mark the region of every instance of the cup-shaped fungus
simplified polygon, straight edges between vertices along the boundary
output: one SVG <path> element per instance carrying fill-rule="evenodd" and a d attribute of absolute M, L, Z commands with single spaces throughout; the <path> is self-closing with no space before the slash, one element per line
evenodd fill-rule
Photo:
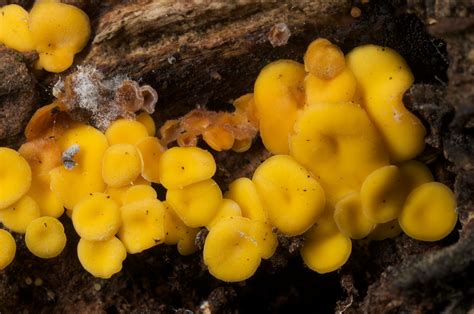
<path fill-rule="evenodd" d="M 305 100 L 306 105 L 313 105 L 321 103 L 330 103 L 347 102 L 353 100 L 357 83 L 354 76 L 349 68 L 345 68 L 340 74 L 329 80 L 319 78 L 309 73 L 305 78 L 304 82 Z"/>
<path fill-rule="evenodd" d="M 6 5 L 0 8 L 0 43 L 2 43 L 8 47 L 21 52 L 31 51 L 35 49 L 34 41 L 30 31 L 28 28 L 28 21 L 29 15 L 27 11 L 20 6 L 15 4 L 9 4 L 11 5 Z"/>
<path fill-rule="evenodd" d="M 43 68 L 48 71 L 58 73 L 64 71 L 72 65 L 75 54 L 81 51 L 86 45 L 90 36 L 91 30 L 88 16 L 81 10 L 74 6 L 57 2 L 48 2 L 35 3 L 30 12 L 29 21 L 29 28 L 35 41 L 35 48 L 39 54 L 38 67 Z"/>
<path fill-rule="evenodd" d="M 162 155 L 159 161 L 159 171 L 161 184 L 168 189 L 177 189 L 202 181 L 210 179 L 214 174 L 216 170 L 216 164 L 214 158 L 208 151 L 195 147 L 174 147 L 165 151 Z"/>
<path fill-rule="evenodd" d="M 66 244 L 66 237 L 63 226 L 60 221 L 52 217 L 40 217 L 31 222 L 26 229 L 25 240 L 26 245 L 30 252 L 36 256 L 44 259 L 53 258 L 59 255 L 63 250 Z"/>
<path fill-rule="evenodd" d="M 120 206 L 124 204 L 124 199 L 127 192 L 130 188 L 136 185 L 146 185 L 150 187 L 151 183 L 143 178 L 143 177 L 139 176 L 136 180 L 129 185 L 121 187 L 112 187 L 108 186 L 105 191 L 105 194 L 110 195 L 113 200 L 117 202 Z"/>
<path fill-rule="evenodd" d="M 238 203 L 231 199 L 228 199 L 224 198 L 218 207 L 216 215 L 213 218 L 205 227 L 209 230 L 220 221 L 230 217 L 232 217 L 236 216 L 240 217 L 242 216 L 242 212 L 241 208 Z"/>
<path fill-rule="evenodd" d="M 353 239 L 361 239 L 367 236 L 374 228 L 375 224 L 366 217 L 363 210 L 360 196 L 358 192 L 354 192 L 347 195 L 335 204 L 334 220 L 341 233 Z"/>
<path fill-rule="evenodd" d="M 160 183 L 160 172 L 159 161 L 162 155 L 165 150 L 158 139 L 159 138 L 153 137 L 147 137 L 138 142 L 136 146 L 140 154 L 141 162 L 142 166 L 141 173 L 144 178 L 149 181 L 155 183 Z"/>
<path fill-rule="evenodd" d="M 384 223 L 397 218 L 403 206 L 406 195 L 406 188 L 403 183 L 401 175 L 398 167 L 391 165 L 382 167 L 372 172 L 365 180 L 362 185 L 360 192 L 362 207 L 366 216 L 372 221 L 376 223 Z"/>
<path fill-rule="evenodd" d="M 152 137 L 155 136 L 156 132 L 156 126 L 154 121 L 152 117 L 146 112 L 142 112 L 136 117 L 136 121 L 137 121 L 144 125 L 148 133 L 148 135 Z"/>
<path fill-rule="evenodd" d="M 448 235 L 455 227 L 457 220 L 456 201 L 453 192 L 446 186 L 438 182 L 429 182 L 421 185 L 411 192 L 407 198 L 402 211 L 398 220 L 401 228 L 406 234 L 415 239 L 423 241 L 437 241 Z"/>
<path fill-rule="evenodd" d="M 138 253 L 164 242 L 165 235 L 164 228 L 164 206 L 158 199 L 147 199 L 123 205 L 120 210 L 122 219 L 122 225 L 118 232 L 118 236 L 125 246 L 127 252 L 133 254 Z"/>
<path fill-rule="evenodd" d="M 31 185 L 32 175 L 31 169 L 27 161 L 17 152 L 9 148 L 1 147 L 0 152 L 0 209 L 6 208 L 19 200 L 22 196 L 26 194 Z"/>
<path fill-rule="evenodd" d="M 38 205 L 33 198 L 28 196 L 24 196 L 17 202 L 13 204 L 9 207 L 4 209 L 0 209 L 0 221 L 5 227 L 14 232 L 21 233 L 25 233 L 28 226 L 33 220 L 40 217 L 40 210 Z"/>
<path fill-rule="evenodd" d="M 263 206 L 262 202 L 258 193 L 254 182 L 247 178 L 243 177 L 235 180 L 229 185 L 229 189 L 224 196 L 234 201 L 239 205 L 242 212 L 241 216 L 249 218 L 253 220 L 266 221 L 268 220 L 268 216 Z"/>
<path fill-rule="evenodd" d="M 77 251 L 79 260 L 84 269 L 90 273 L 95 277 L 106 279 L 110 278 L 113 275 L 121 271 L 123 262 L 126 258 L 127 252 L 122 242 L 115 237 L 109 239 L 104 241 L 91 241 L 81 238 L 78 244 Z"/>
<path fill-rule="evenodd" d="M 141 201 L 147 199 L 156 199 L 157 195 L 156 190 L 152 187 L 148 185 L 144 185 L 140 184 L 139 185 L 135 185 L 129 188 L 128 188 L 123 197 L 123 204 L 134 203 L 132 202 Z"/>
<path fill-rule="evenodd" d="M 306 107 L 295 124 L 295 133 L 290 139 L 290 147 L 291 155 L 308 169 L 321 184 L 326 194 L 326 199 L 332 208 L 343 196 L 354 191 L 358 191 L 364 180 L 372 171 L 388 164 L 388 156 L 378 132 L 363 109 L 356 105 L 348 103 L 341 103 L 337 104 L 322 104 Z"/>
<path fill-rule="evenodd" d="M 107 195 L 102 193 L 93 193 L 93 194 L 82 199 L 74 208 L 72 214 L 72 221 L 75 229 L 79 236 L 87 240 L 94 241 L 101 241 L 109 239 L 117 233 L 121 224 L 121 215 L 118 204 Z"/>
<path fill-rule="evenodd" d="M 13 260 L 15 256 L 16 252 L 16 244 L 15 240 L 11 234 L 7 231 L 2 229 L 0 229 L 0 270 L 2 270 L 6 268 Z"/>
<path fill-rule="evenodd" d="M 268 65 L 263 68 L 256 80 L 254 88 L 254 99 L 260 121 L 260 135 L 265 146 L 269 151 L 275 154 L 288 154 L 288 138 L 292 131 L 299 109 L 303 106 L 304 102 L 303 84 L 305 73 L 303 65 L 291 60 L 279 60 Z"/>
<path fill-rule="evenodd" d="M 321 215 L 325 207 L 325 195 L 323 190 L 320 185 L 305 168 L 288 155 L 276 155 L 265 160 L 255 171 L 252 179 L 256 187 L 261 200 L 268 214 L 269 219 L 272 225 L 278 228 L 283 234 L 293 236 L 301 234 L 306 231 L 315 223 L 317 218 Z"/>
<path fill-rule="evenodd" d="M 117 187 L 125 186 L 130 184 L 141 174 L 142 166 L 140 155 L 136 147 L 130 144 L 114 144 L 107 149 L 104 154 L 102 164 L 102 176 L 104 181 L 108 186 Z"/>
<path fill-rule="evenodd" d="M 368 236 L 370 240 L 380 241 L 391 238 L 394 238 L 399 235 L 402 231 L 402 230 L 399 224 L 398 219 L 396 219 L 385 223 L 379 224 L 378 223 Z"/>
<path fill-rule="evenodd" d="M 344 55 L 340 48 L 324 38 L 318 38 L 309 45 L 304 56 L 304 66 L 306 71 L 318 78 L 324 80 L 331 80 L 340 74 L 344 69 L 346 65 L 345 62 Z"/>
<path fill-rule="evenodd" d="M 413 76 L 404 59 L 396 52 L 390 48 L 371 45 L 366 45 L 355 48 L 346 57 L 347 64 L 356 77 L 365 108 L 373 121 L 381 133 L 393 161 L 403 161 L 411 159 L 418 155 L 424 149 L 424 138 L 426 131 L 420 120 L 404 106 L 402 99 L 405 92 L 412 84 L 414 80 Z"/>
<path fill-rule="evenodd" d="M 200 229 L 198 228 L 191 228 L 185 225 L 182 221 L 177 215 L 174 210 L 167 202 L 163 202 L 165 209 L 164 227 L 165 231 L 165 238 L 164 243 L 168 245 L 173 245 L 177 244 L 178 252 L 182 255 L 189 255 L 196 252 L 197 248 L 195 244 L 196 236 Z"/>
<path fill-rule="evenodd" d="M 124 119 L 120 119 L 113 122 L 108 128 L 105 133 L 110 145 L 119 144 L 128 144 L 135 145 L 141 140 L 149 136 L 147 129 L 143 124 L 137 121 L 133 120 Z"/>
<path fill-rule="evenodd" d="M 171 189 L 166 192 L 166 200 L 175 211 L 183 222 L 188 226 L 195 228 L 207 225 L 213 218 L 216 214 L 222 199 L 222 193 L 219 187 L 215 181 L 211 179 L 192 184 L 180 189 Z"/>
<path fill-rule="evenodd" d="M 410 161 L 403 162 L 398 165 L 404 186 L 406 187 L 406 191 L 410 192 L 417 187 L 425 183 L 434 181 L 434 178 L 431 172 L 427 166 L 421 162 L 416 160 L 408 160 Z"/>

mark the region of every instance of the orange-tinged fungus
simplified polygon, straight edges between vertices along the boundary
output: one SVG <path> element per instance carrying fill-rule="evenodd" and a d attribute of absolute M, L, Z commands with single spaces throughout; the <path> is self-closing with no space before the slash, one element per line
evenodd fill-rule
<path fill-rule="evenodd" d="M 160 174 L 159 161 L 165 149 L 161 144 L 159 140 L 155 137 L 147 137 L 138 142 L 136 146 L 140 154 L 142 167 L 141 172 L 142 176 L 149 181 L 155 183 L 160 183 Z"/>
<path fill-rule="evenodd" d="M 120 119 L 113 122 L 108 128 L 105 133 L 105 135 L 110 145 L 119 144 L 127 144 L 136 145 L 140 141 L 145 138 L 149 136 L 147 129 L 143 124 L 137 121 L 133 120 L 124 119 Z"/>
<path fill-rule="evenodd" d="M 35 112 L 29 121 L 25 129 L 24 133 L 27 140 L 30 141 L 42 137 L 47 137 L 54 136 L 55 138 L 61 135 L 65 130 L 66 126 L 70 123 L 70 119 L 68 115 L 64 110 L 64 106 L 59 102 L 54 102 L 50 104 L 42 107 L 35 111 Z"/>
<path fill-rule="evenodd" d="M 7 208 L 0 210 L 0 221 L 5 227 L 14 232 L 20 233 L 24 234 L 30 222 L 35 219 L 40 217 L 40 210 L 38 205 L 33 198 L 28 196 L 24 196 L 18 201 Z"/>
<path fill-rule="evenodd" d="M 329 41 L 322 38 L 318 38 L 309 45 L 304 56 L 304 64 L 305 70 L 321 80 L 331 80 L 340 74 L 345 69 L 345 61 L 343 53 L 338 46 L 334 45 Z"/>
<path fill-rule="evenodd" d="M 18 201 L 21 197 L 27 193 L 31 185 L 32 175 L 31 169 L 27 161 L 17 152 L 9 148 L 0 147 L 0 209 L 6 208 Z"/>
<path fill-rule="evenodd" d="M 353 100 L 355 94 L 357 81 L 349 68 L 345 68 L 340 74 L 329 80 L 322 79 L 310 74 L 306 76 L 304 81 L 305 97 L 305 101 L 306 105 L 313 105 L 321 103 L 329 103 L 348 102 Z"/>
<path fill-rule="evenodd" d="M 6 268 L 13 260 L 15 256 L 16 252 L 16 244 L 15 240 L 11 234 L 7 231 L 2 229 L 0 229 L 0 270 L 2 270 Z"/>
<path fill-rule="evenodd" d="M 130 144 L 114 144 L 107 149 L 104 154 L 102 164 L 102 176 L 104 181 L 108 186 L 115 187 L 122 187 L 131 184 L 140 175 L 142 168 L 141 158 L 139 152 L 135 146 Z"/>
<path fill-rule="evenodd" d="M 207 128 L 203 133 L 203 140 L 213 149 L 217 151 L 228 150 L 232 148 L 234 144 L 235 139 L 232 131 L 220 126 L 213 126 Z"/>
<path fill-rule="evenodd" d="M 229 191 L 225 192 L 225 197 L 226 197 L 236 202 L 240 208 L 242 212 L 241 216 L 249 218 L 253 220 L 266 221 L 268 220 L 268 216 L 263 206 L 262 201 L 259 196 L 254 182 L 246 177 L 235 179 L 229 186 Z"/>
<path fill-rule="evenodd" d="M 26 245 L 30 252 L 36 256 L 44 259 L 53 258 L 59 255 L 63 250 L 66 244 L 66 237 L 63 226 L 60 221 L 52 217 L 40 217 L 31 222 L 26 229 L 25 240 Z"/>
<path fill-rule="evenodd" d="M 21 52 L 31 51 L 35 49 L 34 40 L 28 26 L 29 13 L 19 5 L 13 4 L 7 5 L 0 8 L 0 43 L 2 43 L 8 47 Z"/>
<path fill-rule="evenodd" d="M 360 196 L 358 192 L 353 192 L 344 197 L 335 205 L 334 220 L 342 234 L 353 239 L 361 239 L 367 236 L 375 228 L 375 224 L 366 217 L 362 208 Z"/>

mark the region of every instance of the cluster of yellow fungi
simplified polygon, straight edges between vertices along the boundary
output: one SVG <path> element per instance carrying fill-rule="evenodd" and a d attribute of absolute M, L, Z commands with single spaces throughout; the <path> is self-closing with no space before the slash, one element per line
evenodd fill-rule
<path fill-rule="evenodd" d="M 89 39 L 91 32 L 89 18 L 83 11 L 74 6 L 62 3 L 58 0 L 41 0 L 36 2 L 32 9 L 28 12 L 20 6 L 15 4 L 6 5 L 0 8 L 0 43 L 10 48 L 23 52 L 36 51 L 39 58 L 34 66 L 38 69 L 45 69 L 46 71 L 59 73 L 64 71 L 72 65 L 75 54 L 81 51 L 86 45 Z"/>
<path fill-rule="evenodd" d="M 245 95 L 234 103 L 236 110 L 232 115 L 222 113 L 207 115 L 198 110 L 184 118 L 163 124 L 160 138 L 155 136 L 156 126 L 148 113 L 116 120 L 103 132 L 89 125 L 65 119 L 60 123 L 52 123 L 53 113 L 62 110 L 54 103 L 38 110 L 25 131 L 27 142 L 17 151 L 0 147 L 0 221 L 6 229 L 22 234 L 30 253 L 42 258 L 58 257 L 67 243 L 61 218 L 65 208 L 80 239 L 76 250 L 81 264 L 93 277 L 108 278 L 120 271 L 127 254 L 136 254 L 161 244 L 176 245 L 180 254 L 187 255 L 196 252 L 196 236 L 203 227 L 208 230 L 203 249 L 203 259 L 211 274 L 220 280 L 232 282 L 245 280 L 253 275 L 263 259 L 271 258 L 278 246 L 277 234 L 288 237 L 303 236 L 305 241 L 300 253 L 306 265 L 318 273 L 332 272 L 341 267 L 350 257 L 353 239 L 381 240 L 397 236 L 402 230 L 410 237 L 424 241 L 437 241 L 449 234 L 457 222 L 456 203 L 452 191 L 443 184 L 435 182 L 428 168 L 414 158 L 423 150 L 425 130 L 421 122 L 403 106 L 402 97 L 413 82 L 413 76 L 403 58 L 392 49 L 371 45 L 358 47 L 345 56 L 339 48 L 325 39 L 318 39 L 309 45 L 302 64 L 289 60 L 280 60 L 263 67 L 255 83 L 254 93 Z M 45 1 L 36 4 L 29 15 L 17 6 L 3 7 L 0 23 L 17 29 L 13 39 L 0 32 L 0 40 L 20 50 L 37 49 L 40 53 L 40 65 L 50 70 L 62 69 L 72 62 L 72 56 L 84 46 L 89 32 L 87 18 L 75 8 L 55 2 Z M 252 130 L 238 130 L 242 118 L 259 131 L 265 146 L 274 155 L 261 163 L 250 178 L 237 178 L 224 193 L 213 179 L 217 168 L 213 155 L 208 151 L 189 144 L 182 134 L 195 143 L 199 134 L 213 149 L 243 151 L 250 147 Z M 9 232 L 0 229 L 0 270 L 13 260 L 16 248 L 15 240 Z M 159 200 L 152 184 L 162 184 L 166 191 L 166 200 Z M 85 34 L 70 29 L 68 23 L 82 25 Z M 47 21 L 41 23 L 42 10 L 48 10 Z M 181 146 L 168 148 L 168 144 L 176 139 Z M 52 24 L 65 32 L 51 31 Z"/>

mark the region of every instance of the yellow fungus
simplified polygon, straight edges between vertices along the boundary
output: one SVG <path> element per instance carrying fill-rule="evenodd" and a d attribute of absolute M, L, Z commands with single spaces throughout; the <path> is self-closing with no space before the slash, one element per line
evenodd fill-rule
<path fill-rule="evenodd" d="M 66 244 L 66 236 L 64 232 L 64 228 L 60 221 L 52 217 L 41 217 L 34 220 L 28 225 L 25 236 L 25 243 L 30 252 L 36 256 L 44 259 L 53 258 L 59 255 L 63 250 Z"/>
<path fill-rule="evenodd" d="M 164 242 L 165 237 L 164 226 L 164 206 L 159 200 L 153 199 L 144 199 L 146 200 L 125 204 L 121 209 L 122 225 L 118 233 L 118 236 L 125 246 L 127 252 L 133 254 L 138 253 Z"/>
<path fill-rule="evenodd" d="M 256 80 L 254 88 L 254 99 L 260 121 L 260 134 L 265 147 L 274 154 L 288 154 L 288 137 L 292 133 L 294 124 L 297 117 L 298 111 L 304 104 L 304 99 L 303 84 L 305 73 L 303 65 L 294 61 L 288 60 L 279 60 L 268 65 L 263 68 Z"/>
<path fill-rule="evenodd" d="M 40 210 L 38 205 L 35 200 L 28 196 L 24 196 L 17 202 L 13 204 L 9 207 L 5 209 L 0 209 L 0 221 L 5 227 L 14 232 L 21 233 L 25 233 L 29 223 L 35 219 L 40 217 Z"/>
<path fill-rule="evenodd" d="M 220 204 L 217 210 L 217 212 L 213 219 L 205 226 L 209 230 L 220 221 L 230 217 L 238 216 L 242 216 L 242 213 L 241 208 L 238 203 L 232 200 L 233 199 L 228 199 L 224 198 Z"/>
<path fill-rule="evenodd" d="M 172 207 L 167 202 L 163 202 L 165 209 L 164 224 L 165 234 L 165 238 L 164 243 L 170 245 L 177 244 L 178 252 L 182 255 L 189 255 L 197 251 L 197 248 L 195 244 L 195 240 L 196 236 L 200 229 L 198 228 L 191 228 L 185 225 L 182 221 L 177 215 Z"/>
<path fill-rule="evenodd" d="M 84 239 L 80 239 L 77 250 L 79 260 L 84 269 L 96 277 L 106 279 L 110 278 L 113 275 L 121 271 L 123 262 L 126 258 L 127 252 L 122 242 L 115 237 L 113 237 L 104 241 L 91 241 Z"/>
<path fill-rule="evenodd" d="M 347 102 L 353 100 L 356 89 L 356 80 L 350 69 L 346 68 L 339 75 L 329 80 L 321 79 L 309 73 L 305 78 L 304 82 L 305 96 L 305 101 L 306 105 L 313 105 L 321 103 L 330 103 Z"/>
<path fill-rule="evenodd" d="M 15 240 L 11 234 L 7 231 L 2 229 L 0 229 L 0 269 L 1 270 L 5 269 L 13 260 L 15 256 L 16 252 L 16 244 Z"/>
<path fill-rule="evenodd" d="M 162 155 L 165 150 L 158 139 L 155 137 L 147 137 L 138 142 L 136 146 L 140 154 L 141 162 L 142 166 L 141 173 L 144 178 L 151 182 L 156 183 L 160 183 L 160 174 L 159 161 Z"/>
<path fill-rule="evenodd" d="M 434 181 L 433 175 L 426 165 L 421 162 L 415 160 L 411 160 L 398 164 L 398 165 L 402 178 L 403 185 L 405 186 L 407 191 L 409 192 L 422 184 Z"/>
<path fill-rule="evenodd" d="M 437 241 L 448 235 L 454 228 L 457 222 L 456 201 L 453 192 L 446 186 L 438 182 L 429 182 L 421 185 L 412 191 L 407 198 L 402 211 L 398 220 L 401 228 L 406 234 L 415 239 L 423 241 Z"/>
<path fill-rule="evenodd" d="M 335 205 L 334 220 L 342 234 L 353 239 L 361 239 L 367 236 L 374 228 L 375 224 L 368 219 L 363 212 L 362 205 L 359 193 L 353 192 L 344 197 Z"/>
<path fill-rule="evenodd" d="M 124 119 L 120 119 L 113 122 L 108 128 L 105 133 L 110 145 L 119 144 L 127 144 L 136 145 L 140 141 L 145 138 L 149 136 L 146 127 L 138 121 Z"/>
<path fill-rule="evenodd" d="M 404 186 L 400 172 L 396 166 L 391 165 L 382 167 L 372 172 L 366 179 L 362 185 L 360 192 L 361 201 L 364 213 L 371 221 L 378 223 L 384 223 L 397 218 L 402 208 L 406 194 L 406 187 Z"/>
<path fill-rule="evenodd" d="M 382 140 L 363 109 L 356 105 L 340 103 L 341 104 L 322 104 L 306 107 L 295 124 L 295 134 L 290 139 L 290 147 L 291 155 L 299 162 L 306 167 L 321 184 L 324 190 L 329 207 L 333 209 L 335 204 L 345 195 L 354 191 L 358 191 L 364 180 L 372 171 L 388 164 L 388 156 Z"/>
<path fill-rule="evenodd" d="M 325 80 L 329 80 L 334 78 L 340 74 L 345 68 L 345 61 L 343 53 L 338 46 L 334 45 L 329 41 L 322 38 L 318 38 L 309 45 L 304 56 L 304 62 L 305 70 L 318 78 Z"/>
<path fill-rule="evenodd" d="M 20 6 L 15 4 L 9 4 L 11 5 L 6 5 L 0 8 L 0 43 L 2 43 L 8 47 L 21 52 L 31 51 L 35 49 L 34 41 L 30 31 L 28 28 L 28 23 L 29 15 L 27 11 Z"/>
<path fill-rule="evenodd" d="M 0 209 L 6 208 L 19 200 L 22 196 L 26 194 L 31 185 L 32 175 L 31 169 L 28 163 L 20 154 L 13 150 L 5 147 L 0 147 Z"/>
<path fill-rule="evenodd" d="M 402 231 L 397 219 L 385 223 L 379 224 L 378 223 L 368 236 L 370 240 L 380 241 L 398 236 Z"/>
<path fill-rule="evenodd" d="M 114 144 L 107 149 L 104 154 L 102 164 L 102 176 L 104 181 L 108 186 L 117 187 L 125 186 L 130 184 L 140 175 L 142 167 L 140 155 L 136 147 L 130 144 Z"/>
<path fill-rule="evenodd" d="M 189 228 L 185 233 L 183 237 L 178 241 L 177 245 L 177 249 L 180 254 L 184 256 L 190 255 L 194 253 L 198 250 L 196 245 L 195 243 L 196 237 L 200 230 L 199 228 Z"/>
<path fill-rule="evenodd" d="M 84 239 L 92 241 L 101 241 L 109 239 L 117 233 L 121 223 L 121 213 L 117 204 L 110 196 L 103 193 L 93 193 L 93 194 L 82 199 L 74 208 L 72 212 L 72 222 L 77 233 Z"/>
<path fill-rule="evenodd" d="M 86 45 L 90 36 L 91 30 L 88 16 L 83 11 L 76 7 L 71 5 L 55 2 L 42 2 L 34 5 L 30 12 L 29 23 L 29 27 L 31 34 L 35 41 L 35 47 L 40 56 L 36 67 L 43 68 L 50 72 L 54 72 L 58 73 L 64 71 L 72 65 L 75 54 L 81 51 Z"/>
<path fill-rule="evenodd" d="M 148 185 L 135 185 L 129 188 L 128 188 L 123 197 L 123 204 L 134 203 L 132 202 L 141 201 L 147 199 L 155 199 L 157 198 L 157 194 L 154 188 Z"/>
<path fill-rule="evenodd" d="M 252 139 L 245 139 L 243 140 L 235 140 L 233 146 L 232 145 L 232 150 L 236 152 L 241 153 L 246 151 L 249 150 L 252 144 Z"/>
<path fill-rule="evenodd" d="M 216 182 L 211 179 L 209 179 L 185 187 L 180 189 L 171 189 L 166 192 L 166 200 L 175 211 L 183 222 L 188 226 L 195 228 L 207 225 L 213 218 L 216 214 L 219 206 L 222 200 L 222 193 Z"/>
<path fill-rule="evenodd" d="M 205 142 L 214 150 L 219 151 L 228 150 L 232 148 L 234 144 L 235 138 L 231 130 L 221 126 L 210 126 L 204 131 L 202 135 Z"/>
<path fill-rule="evenodd" d="M 324 192 L 320 185 L 312 176 L 308 171 L 291 157 L 286 155 L 277 155 L 267 159 L 256 169 L 252 179 L 256 187 L 261 200 L 268 214 L 269 219 L 272 225 L 278 228 L 282 233 L 292 236 L 301 234 L 311 227 L 322 213 L 325 207 L 325 197 Z"/>
<path fill-rule="evenodd" d="M 141 112 L 136 118 L 137 121 L 144 125 L 148 133 L 148 135 L 152 137 L 155 136 L 156 131 L 156 127 L 155 123 L 153 119 L 149 114 L 145 112 Z"/>
<path fill-rule="evenodd" d="M 268 220 L 268 216 L 266 212 L 263 207 L 262 201 L 259 196 L 255 185 L 250 179 L 246 178 L 238 178 L 229 185 L 229 189 L 224 196 L 236 202 L 240 208 L 242 212 L 241 216 L 249 218 L 253 220 L 266 221 Z"/>
<path fill-rule="evenodd" d="M 151 183 L 143 178 L 143 177 L 139 176 L 136 180 L 129 185 L 121 187 L 111 187 L 109 186 L 106 188 L 104 193 L 111 196 L 112 199 L 117 202 L 120 206 L 124 204 L 124 199 L 125 195 L 129 188 L 130 188 L 136 185 L 146 185 L 150 186 L 152 184 Z"/>
<path fill-rule="evenodd" d="M 403 161 L 411 159 L 418 155 L 424 149 L 424 138 L 426 131 L 420 120 L 403 105 L 402 98 L 406 90 L 412 85 L 414 78 L 404 59 L 396 52 L 390 48 L 371 45 L 366 45 L 355 48 L 346 57 L 347 64 L 356 77 L 365 108 L 373 121 L 381 133 L 393 161 Z"/>
<path fill-rule="evenodd" d="M 276 250 L 278 245 L 278 240 L 276 234 L 272 232 L 273 227 L 268 223 L 260 221 L 251 221 L 250 226 L 249 224 L 248 234 L 252 236 L 257 242 L 260 254 L 263 259 L 268 259 L 272 257 Z"/>
<path fill-rule="evenodd" d="M 168 189 L 176 189 L 202 181 L 209 179 L 213 176 L 216 170 L 216 164 L 214 158 L 208 151 L 195 147 L 174 147 L 164 152 L 159 161 L 159 171 L 161 178 L 161 184 Z"/>

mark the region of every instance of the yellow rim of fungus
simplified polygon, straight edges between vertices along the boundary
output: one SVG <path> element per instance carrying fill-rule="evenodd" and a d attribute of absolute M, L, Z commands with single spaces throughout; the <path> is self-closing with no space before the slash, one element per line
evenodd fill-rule
<path fill-rule="evenodd" d="M 140 155 L 136 147 L 130 144 L 116 144 L 109 147 L 104 154 L 102 164 L 102 176 L 104 181 L 108 186 L 115 187 L 122 187 L 131 184 L 140 175 L 142 167 Z"/>
<path fill-rule="evenodd" d="M 59 255 L 63 250 L 66 244 L 66 237 L 62 223 L 54 217 L 41 217 L 34 220 L 28 225 L 25 236 L 25 243 L 30 252 L 36 256 L 44 259 L 53 258 Z"/>
<path fill-rule="evenodd" d="M 5 269 L 14 259 L 16 252 L 16 244 L 15 240 L 11 234 L 7 231 L 2 229 L 0 229 L 0 269 L 1 270 Z"/>
<path fill-rule="evenodd" d="M 108 139 L 109 145 L 122 144 L 128 144 L 135 145 L 141 140 L 149 136 L 146 127 L 138 121 L 124 119 L 120 119 L 113 122 L 108 128 L 105 133 L 105 135 Z"/>
<path fill-rule="evenodd" d="M 27 161 L 17 152 L 9 148 L 1 147 L 0 150 L 0 209 L 6 208 L 19 200 L 22 196 L 26 194 L 31 185 L 32 175 L 31 169 Z"/>
<path fill-rule="evenodd" d="M 29 224 L 35 219 L 40 217 L 40 210 L 38 205 L 34 199 L 28 196 L 24 196 L 17 202 L 13 204 L 9 207 L 5 209 L 0 209 L 0 221 L 5 227 L 14 232 L 24 234 Z"/>

